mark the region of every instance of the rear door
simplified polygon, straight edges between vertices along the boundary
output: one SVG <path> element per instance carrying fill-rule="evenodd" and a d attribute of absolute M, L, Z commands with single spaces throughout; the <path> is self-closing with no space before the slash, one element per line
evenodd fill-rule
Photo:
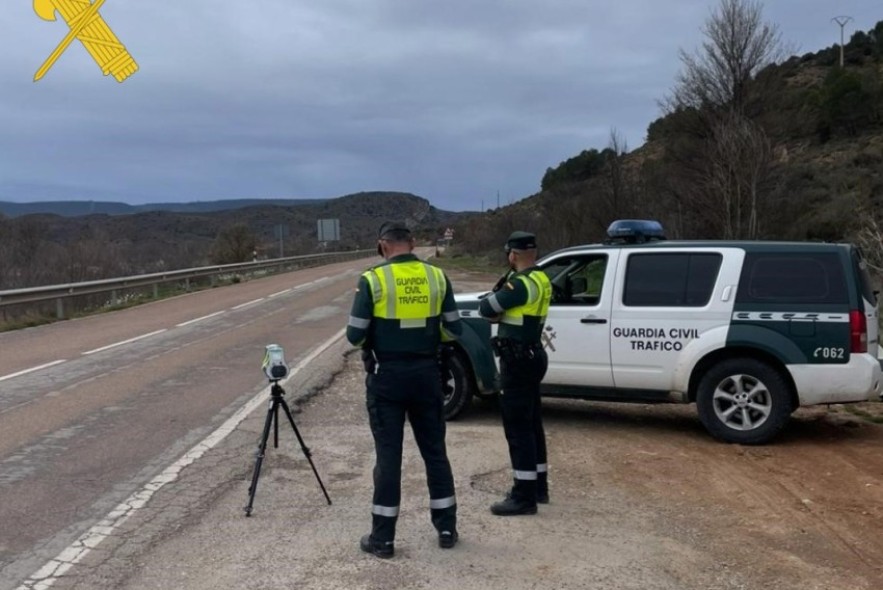
<path fill-rule="evenodd" d="M 624 249 L 620 262 L 612 312 L 611 351 L 614 382 L 617 389 L 633 389 L 666 392 L 673 390 L 675 372 L 693 342 L 702 340 L 704 348 L 711 350 L 724 346 L 735 297 L 744 251 L 738 248 L 712 247 L 683 248 L 656 247 L 643 249 Z"/>
<path fill-rule="evenodd" d="M 758 245 L 746 254 L 737 294 L 733 320 L 727 343 L 731 346 L 749 345 L 767 350 L 787 364 L 845 364 L 849 362 L 851 345 L 850 316 L 850 291 L 856 287 L 849 278 L 853 273 L 846 267 L 843 252 L 829 244 L 806 244 L 798 248 L 788 245 Z"/>

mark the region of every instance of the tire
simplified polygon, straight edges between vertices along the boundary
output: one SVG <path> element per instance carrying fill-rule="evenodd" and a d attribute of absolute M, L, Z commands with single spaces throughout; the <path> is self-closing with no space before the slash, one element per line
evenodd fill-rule
<path fill-rule="evenodd" d="M 444 414 L 446 420 L 453 420 L 462 414 L 469 406 L 475 390 L 474 379 L 472 375 L 471 366 L 462 353 L 456 350 L 447 356 L 443 369 L 442 379 L 444 399 Z"/>
<path fill-rule="evenodd" d="M 473 393 L 475 399 L 491 402 L 497 400 L 499 396 L 499 391 L 483 392 L 477 391 L 477 387 L 476 389 Z"/>
<path fill-rule="evenodd" d="M 700 420 L 711 435 L 723 442 L 753 445 L 767 443 L 784 427 L 791 415 L 792 407 L 789 384 L 781 373 L 766 363 L 751 358 L 735 358 L 722 361 L 708 369 L 699 382 L 696 402 Z"/>

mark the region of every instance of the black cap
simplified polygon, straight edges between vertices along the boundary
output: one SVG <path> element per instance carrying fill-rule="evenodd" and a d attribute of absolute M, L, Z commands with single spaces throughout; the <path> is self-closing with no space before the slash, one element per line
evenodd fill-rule
<path fill-rule="evenodd" d="M 404 222 L 398 221 L 386 221 L 380 227 L 378 233 L 378 240 L 383 239 L 390 234 L 397 234 L 397 237 L 401 237 L 404 233 L 410 238 L 410 229 L 406 226 Z M 378 255 L 383 256 L 381 246 L 378 242 L 377 249 Z"/>
<path fill-rule="evenodd" d="M 506 252 L 513 250 L 524 250 L 533 249 L 537 248 L 535 235 L 531 233 L 523 231 L 514 231 L 509 237 L 506 243 L 505 248 Z"/>
<path fill-rule="evenodd" d="M 386 235 L 392 232 L 402 233 L 403 232 L 410 233 L 410 230 L 404 222 L 396 221 L 387 221 L 380 226 L 378 234 L 378 239 L 382 239 Z"/>

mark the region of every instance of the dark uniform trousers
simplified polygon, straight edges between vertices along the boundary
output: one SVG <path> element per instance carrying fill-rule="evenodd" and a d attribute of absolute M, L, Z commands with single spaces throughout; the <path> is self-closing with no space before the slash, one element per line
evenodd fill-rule
<path fill-rule="evenodd" d="M 368 374 L 366 380 L 369 421 L 376 447 L 376 463 L 374 469 L 374 490 L 372 518 L 372 538 L 381 542 L 394 540 L 401 493 L 401 471 L 404 423 L 407 416 L 425 465 L 430 498 L 431 520 L 438 532 L 456 530 L 456 505 L 454 501 L 454 482 L 445 447 L 445 423 L 443 411 L 443 399 L 438 365 L 434 358 L 416 360 L 380 362 L 376 372 Z"/>
<path fill-rule="evenodd" d="M 516 354 L 504 351 L 500 356 L 501 389 L 500 404 L 505 435 L 507 439 L 511 462 L 515 475 L 511 496 L 517 500 L 536 503 L 537 492 L 547 492 L 546 472 L 537 473 L 539 466 L 547 463 L 547 451 L 541 411 L 540 384 L 548 367 L 548 356 L 541 346 L 530 348 L 528 353 Z"/>

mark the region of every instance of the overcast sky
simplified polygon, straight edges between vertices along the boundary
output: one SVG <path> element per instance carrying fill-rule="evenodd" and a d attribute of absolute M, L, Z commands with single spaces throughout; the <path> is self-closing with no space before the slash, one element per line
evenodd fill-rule
<path fill-rule="evenodd" d="M 647 126 L 661 114 L 656 102 L 668 92 L 679 69 L 678 49 L 693 50 L 701 41 L 700 28 L 718 2 L 694 0 L 107 0 L 99 12 L 141 66 L 124 84 L 104 76 L 81 44 L 76 40 L 40 82 L 32 81 L 35 72 L 69 30 L 65 22 L 38 19 L 29 0 L 6 0 L 0 10 L 0 201 L 95 200 L 133 203 L 249 198 L 329 198 L 367 190 L 407 191 L 425 197 L 438 208 L 459 211 L 508 204 L 537 192 L 544 170 L 588 148 L 604 149 L 615 127 L 632 150 L 644 142 Z M 866 31 L 883 18 L 881 0 L 766 0 L 764 15 L 780 26 L 784 39 L 802 53 L 827 47 L 840 40 L 833 16 L 853 16 L 845 32 Z"/>

